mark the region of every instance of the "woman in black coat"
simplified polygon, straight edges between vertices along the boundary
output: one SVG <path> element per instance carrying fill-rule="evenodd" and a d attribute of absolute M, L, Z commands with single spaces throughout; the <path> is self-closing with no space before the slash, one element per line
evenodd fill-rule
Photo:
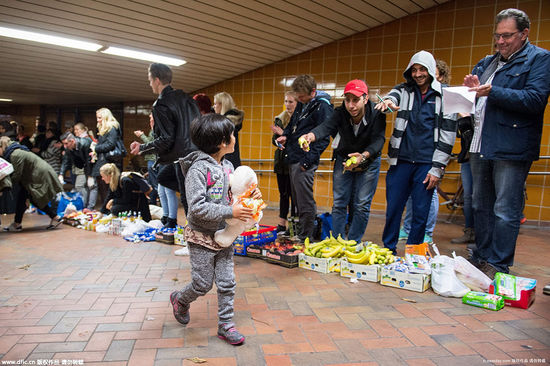
<path fill-rule="evenodd" d="M 106 214 L 110 213 L 116 216 L 120 213 L 124 212 L 140 214 L 143 220 L 147 222 L 151 220 L 151 215 L 149 209 L 147 194 L 151 191 L 151 187 L 147 183 L 143 177 L 137 173 L 131 172 L 121 173 L 114 163 L 107 163 L 102 166 L 100 170 L 101 179 L 109 186 L 109 192 L 101 210 L 102 213 Z"/>

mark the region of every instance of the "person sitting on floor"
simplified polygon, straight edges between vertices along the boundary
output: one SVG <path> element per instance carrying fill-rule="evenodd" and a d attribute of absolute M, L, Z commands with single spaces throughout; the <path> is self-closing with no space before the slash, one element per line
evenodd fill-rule
<path fill-rule="evenodd" d="M 151 216 L 148 204 L 149 201 L 146 195 L 151 191 L 151 188 L 140 174 L 133 172 L 127 172 L 121 173 L 115 164 L 111 163 L 106 163 L 100 169 L 100 173 L 102 180 L 109 186 L 109 192 L 102 208 L 101 212 L 105 214 L 111 213 L 115 216 L 122 212 L 131 212 L 140 214 L 143 220 L 147 222 L 151 220 Z"/>

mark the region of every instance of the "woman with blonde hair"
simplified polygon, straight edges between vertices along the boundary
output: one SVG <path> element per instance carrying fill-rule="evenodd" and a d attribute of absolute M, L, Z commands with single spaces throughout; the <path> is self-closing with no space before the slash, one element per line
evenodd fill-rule
<path fill-rule="evenodd" d="M 148 222 L 152 219 L 149 210 L 147 194 L 151 191 L 151 187 L 147 183 L 144 177 L 138 173 L 132 172 L 127 172 L 121 173 L 114 163 L 106 163 L 100 169 L 100 175 L 102 180 L 109 188 L 109 192 L 102 208 L 101 212 L 105 214 L 111 213 L 115 216 L 122 212 L 130 212 L 135 214 L 139 213 L 143 219 Z"/>
<path fill-rule="evenodd" d="M 232 121 L 235 127 L 234 134 L 236 140 L 234 152 L 229 154 L 226 154 L 224 158 L 230 161 L 236 169 L 237 167 L 241 165 L 239 145 L 238 132 L 241 130 L 244 117 L 244 111 L 237 109 L 234 101 L 230 94 L 226 92 L 220 92 L 214 95 L 214 109 L 215 113 L 220 114 L 226 117 L 231 121 Z"/>
<path fill-rule="evenodd" d="M 100 168 L 107 163 L 115 163 L 120 172 L 122 169 L 122 162 L 126 152 L 122 140 L 121 128 L 119 123 L 108 108 L 101 108 L 96 111 L 96 116 L 98 132 L 97 143 L 92 143 L 91 147 L 92 163 L 96 160 L 92 170 L 92 176 L 95 179 L 88 181 L 88 186 L 92 192 L 95 183 L 97 184 L 102 197 L 105 197 L 107 190 L 106 186 L 100 178 Z M 90 194 L 89 201 L 95 204 L 97 197 Z"/>
<path fill-rule="evenodd" d="M 283 231 L 287 230 L 286 225 L 290 206 L 291 217 L 296 215 L 294 201 L 291 197 L 291 189 L 287 154 L 286 150 L 277 148 L 274 155 L 274 171 L 277 176 L 277 182 L 280 195 L 280 205 L 279 222 L 277 226 L 277 232 Z M 274 123 L 271 127 L 273 132 L 272 143 L 278 147 L 276 139 L 283 135 L 283 129 L 287 126 L 296 107 L 298 101 L 296 97 L 296 93 L 292 91 L 285 92 L 284 102 L 285 110 L 275 117 Z"/>

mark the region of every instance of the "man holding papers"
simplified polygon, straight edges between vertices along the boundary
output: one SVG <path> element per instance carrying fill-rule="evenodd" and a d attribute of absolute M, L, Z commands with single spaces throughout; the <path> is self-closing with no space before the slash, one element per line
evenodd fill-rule
<path fill-rule="evenodd" d="M 464 85 L 476 92 L 475 120 L 474 133 L 470 150 L 470 157 L 473 180 L 473 203 L 476 240 L 476 247 L 471 261 L 492 279 L 496 271 L 507 273 L 513 262 L 517 236 L 519 231 L 522 203 L 523 187 L 533 160 L 537 160 L 539 156 L 544 112 L 550 91 L 550 52 L 530 44 L 528 40 L 530 22 L 526 13 L 516 9 L 505 9 L 497 15 L 494 36 L 497 52 L 481 60 L 464 80 Z"/>

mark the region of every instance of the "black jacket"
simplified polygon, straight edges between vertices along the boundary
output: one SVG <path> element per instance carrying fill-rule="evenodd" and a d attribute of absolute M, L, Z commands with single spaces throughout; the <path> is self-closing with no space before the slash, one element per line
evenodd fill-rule
<path fill-rule="evenodd" d="M 329 137 L 317 140 L 310 145 L 310 151 L 305 151 L 299 146 L 298 141 L 299 137 L 309 132 L 314 128 L 321 124 L 333 114 L 333 108 L 330 102 L 330 96 L 323 91 L 317 90 L 317 94 L 308 104 L 298 103 L 289 123 L 282 134 L 287 137 L 285 145 L 285 149 L 288 155 L 289 164 L 300 163 L 305 169 L 309 169 L 311 166 L 319 164 L 320 155 L 326 148 L 330 141 Z"/>
<path fill-rule="evenodd" d="M 113 192 L 109 187 L 109 192 L 101 209 L 101 212 L 105 214 L 111 213 L 116 216 L 121 212 L 125 212 L 140 213 L 144 221 L 149 222 L 151 218 L 147 197 L 142 191 L 140 184 L 133 179 L 132 175 L 127 176 L 121 176 L 117 189 Z M 114 201 L 110 211 L 105 207 L 111 198 Z"/>
<path fill-rule="evenodd" d="M 195 145 L 191 142 L 190 131 L 190 125 L 193 119 L 197 118 L 200 114 L 198 107 L 193 99 L 181 90 L 175 90 L 169 85 L 163 89 L 158 98 L 153 105 L 154 131 L 155 139 L 140 146 L 140 152 L 155 153 L 158 155 L 158 163 L 164 165 L 169 164 L 187 155 L 188 153 L 197 149 Z"/>
<path fill-rule="evenodd" d="M 108 163 L 107 158 L 107 153 L 115 149 L 117 144 L 117 140 L 122 138 L 119 129 L 113 128 L 107 132 L 103 135 L 98 135 L 98 141 L 95 147 L 95 151 L 97 154 L 97 160 L 94 165 L 92 170 L 92 174 L 95 178 L 100 176 L 100 169 L 104 164 Z M 121 169 L 121 161 L 117 165 L 118 168 Z"/>
<path fill-rule="evenodd" d="M 72 165 L 73 165 L 80 169 L 84 169 L 86 175 L 91 175 L 92 167 L 90 153 L 90 149 L 91 139 L 85 138 L 76 137 L 76 146 L 74 150 L 65 149 L 65 153 L 63 157 L 60 171 L 58 173 L 63 175 L 66 170 L 70 169 Z"/>
<path fill-rule="evenodd" d="M 357 136 L 355 136 L 351 122 L 351 116 L 345 107 L 344 101 L 340 107 L 337 107 L 331 117 L 322 124 L 311 131 L 315 135 L 316 140 L 325 138 L 330 135 L 334 138 L 338 132 L 340 139 L 337 146 L 332 152 L 347 160 L 349 153 L 361 153 L 368 151 L 370 156 L 366 163 L 369 163 L 380 155 L 385 141 L 386 115 L 375 109 L 374 104 L 369 100 L 365 106 L 365 119 L 367 123 L 366 127 L 361 121 Z"/>

